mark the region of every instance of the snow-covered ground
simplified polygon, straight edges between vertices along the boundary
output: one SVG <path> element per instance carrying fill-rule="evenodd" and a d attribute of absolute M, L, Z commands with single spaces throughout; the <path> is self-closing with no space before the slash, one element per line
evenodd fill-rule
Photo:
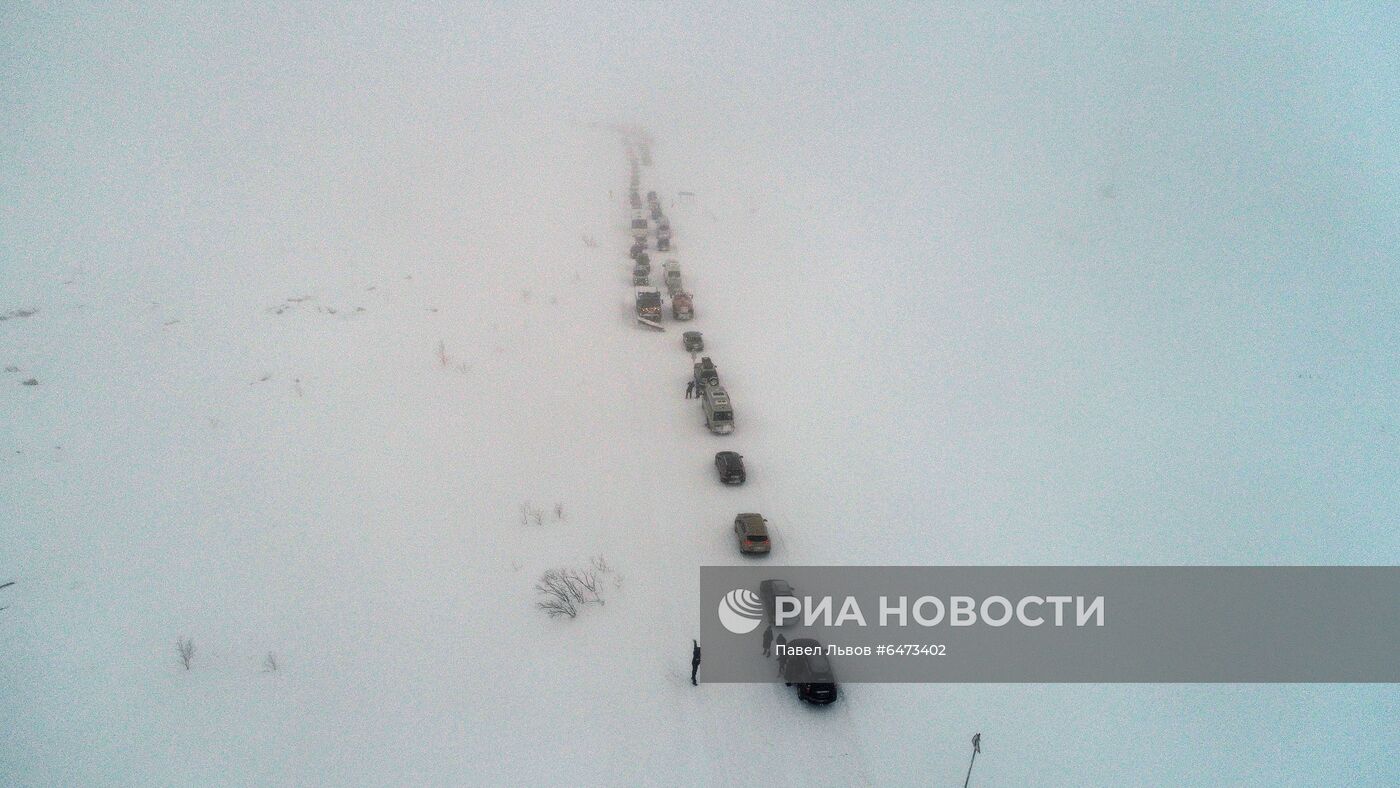
<path fill-rule="evenodd" d="M 728 526 L 736 511 L 762 511 L 775 529 L 774 564 L 1395 564 L 1400 558 L 1400 295 L 1393 9 L 1355 18 L 1322 12 L 908 11 L 886 17 L 653 7 L 584 11 L 143 10 L 57 11 L 12 7 L 0 12 L 6 78 L 0 81 L 0 367 L 0 485 L 0 617 L 0 784 L 958 784 L 974 731 L 984 733 L 973 785 L 1380 785 L 1400 783 L 1400 694 L 1391 686 L 846 686 L 837 706 L 811 710 L 779 686 L 688 685 L 699 566 L 738 561 Z M 625 160 L 613 122 L 642 123 L 657 139 L 642 190 L 658 189 L 676 230 L 676 251 L 698 318 L 654 334 L 631 321 Z M 690 365 L 678 332 L 701 329 L 739 413 L 734 436 L 710 436 L 684 390 Z M 603 606 L 551 621 L 533 606 L 541 571 L 605 561 Z M 723 447 L 744 453 L 750 482 L 723 488 L 710 463 Z M 196 643 L 190 671 L 176 662 L 176 638 Z"/>

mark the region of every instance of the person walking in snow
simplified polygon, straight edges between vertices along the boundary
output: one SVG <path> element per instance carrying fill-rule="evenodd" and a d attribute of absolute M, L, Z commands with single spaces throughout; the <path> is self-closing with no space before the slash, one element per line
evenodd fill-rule
<path fill-rule="evenodd" d="M 773 642 L 773 629 L 771 623 L 765 630 L 763 638 L 763 654 L 766 658 L 770 656 L 770 652 Z"/>
<path fill-rule="evenodd" d="M 697 678 L 698 669 L 701 662 L 701 650 L 696 640 L 693 640 L 692 667 L 692 673 L 691 680 L 693 686 L 698 686 Z"/>
<path fill-rule="evenodd" d="M 788 656 L 785 648 L 788 641 L 783 634 L 779 633 L 774 642 L 774 646 L 778 663 L 778 670 L 780 678 L 784 674 Z"/>
<path fill-rule="evenodd" d="M 694 394 L 695 384 L 693 380 L 687 383 L 686 392 L 686 399 L 692 399 Z"/>

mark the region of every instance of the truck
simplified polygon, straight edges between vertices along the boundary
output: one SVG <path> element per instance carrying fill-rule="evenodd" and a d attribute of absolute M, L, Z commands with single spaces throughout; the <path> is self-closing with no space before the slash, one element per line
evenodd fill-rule
<path fill-rule="evenodd" d="M 655 287 L 645 286 L 639 286 L 635 288 L 636 304 L 636 319 L 639 323 L 661 330 L 665 330 L 661 324 L 662 314 L 662 297 L 659 291 Z"/>
<path fill-rule="evenodd" d="M 694 315 L 693 308 L 693 300 L 691 294 L 680 290 L 672 295 L 672 306 L 673 318 L 679 321 L 683 321 L 692 319 Z"/>
<path fill-rule="evenodd" d="M 703 391 L 706 386 L 719 386 L 719 377 L 716 368 L 710 357 L 702 357 L 700 361 L 693 363 L 693 379 L 696 390 Z"/>
<path fill-rule="evenodd" d="M 732 404 L 726 391 L 723 387 L 716 385 L 706 385 L 702 390 L 702 409 L 708 429 L 715 434 L 728 434 L 734 431 L 734 414 Z"/>

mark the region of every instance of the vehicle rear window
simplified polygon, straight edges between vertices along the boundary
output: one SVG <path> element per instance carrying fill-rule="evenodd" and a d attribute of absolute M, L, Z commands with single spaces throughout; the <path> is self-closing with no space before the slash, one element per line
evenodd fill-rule
<path fill-rule="evenodd" d="M 757 534 L 749 534 L 746 538 L 748 541 L 759 542 L 767 541 L 768 539 L 767 535 Z"/>

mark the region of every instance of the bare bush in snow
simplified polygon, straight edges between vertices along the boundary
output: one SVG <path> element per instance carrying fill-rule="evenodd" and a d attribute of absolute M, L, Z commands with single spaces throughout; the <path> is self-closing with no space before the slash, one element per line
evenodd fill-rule
<path fill-rule="evenodd" d="M 556 503 L 554 506 L 554 514 L 556 521 L 562 521 L 564 518 L 564 511 L 562 503 Z"/>
<path fill-rule="evenodd" d="M 177 638 L 177 656 L 181 665 L 186 671 L 190 670 L 193 658 L 196 652 L 195 644 L 191 638 L 181 636 Z"/>
<path fill-rule="evenodd" d="M 274 652 L 268 652 L 263 663 L 263 672 L 278 672 L 280 665 L 277 657 Z"/>
<path fill-rule="evenodd" d="M 521 526 L 533 525 L 543 525 L 544 517 L 544 510 L 535 506 L 528 501 L 521 505 Z"/>
<path fill-rule="evenodd" d="M 552 618 L 563 616 L 573 618 L 577 616 L 579 607 L 604 604 L 598 589 L 599 581 L 596 573 L 591 570 L 562 568 L 546 571 L 534 587 L 542 598 L 536 604 Z"/>

